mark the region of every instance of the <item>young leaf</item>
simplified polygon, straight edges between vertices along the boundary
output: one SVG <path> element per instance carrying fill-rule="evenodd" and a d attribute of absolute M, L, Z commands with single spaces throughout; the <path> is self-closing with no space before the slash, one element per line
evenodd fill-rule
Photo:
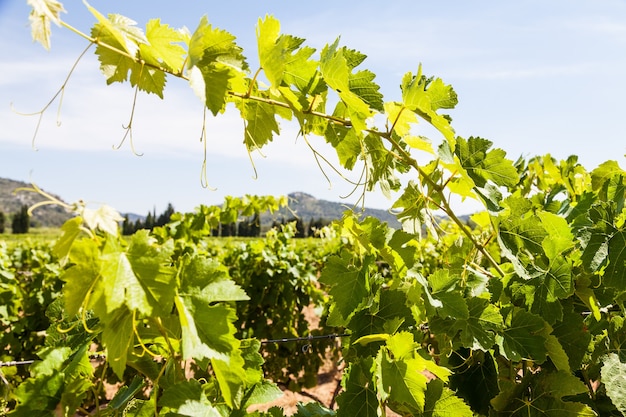
<path fill-rule="evenodd" d="M 182 72 L 182 68 L 186 51 L 180 44 L 186 39 L 181 32 L 174 29 L 165 24 L 161 24 L 160 19 L 152 19 L 147 23 L 146 30 L 146 36 L 148 43 L 141 43 L 139 46 L 140 55 L 143 60 L 152 65 L 162 67 L 176 73 Z"/>
<path fill-rule="evenodd" d="M 192 85 L 197 94 L 205 100 L 206 106 L 215 116 L 224 109 L 230 85 L 234 78 L 242 75 L 242 71 L 246 70 L 247 66 L 240 47 L 236 45 L 234 36 L 226 31 L 214 28 L 208 23 L 208 19 L 204 16 L 192 36 L 189 45 L 189 53 L 186 68 L 191 69 L 197 66 L 202 76 L 202 84 L 197 79 Z"/>
<path fill-rule="evenodd" d="M 60 13 L 65 11 L 62 4 L 55 0 L 27 0 L 27 4 L 32 7 L 32 9 L 29 15 L 29 20 L 31 27 L 31 33 L 33 40 L 42 44 L 49 51 L 51 42 L 50 41 L 50 23 L 52 22 L 59 26 L 61 21 L 60 17 Z"/>
<path fill-rule="evenodd" d="M 420 116 L 430 123 L 442 133 L 453 151 L 455 147 L 455 133 L 451 126 L 448 118 L 435 112 L 441 108 L 453 108 L 457 102 L 457 97 L 452 87 L 444 84 L 440 79 L 430 82 L 421 74 L 421 65 L 416 76 L 410 72 L 406 73 L 402 80 L 401 87 L 402 93 L 403 105 Z"/>
<path fill-rule="evenodd" d="M 468 175 L 472 178 L 478 187 L 484 187 L 487 181 L 492 181 L 495 185 L 511 187 L 515 186 L 519 180 L 519 176 L 516 169 L 510 160 L 505 158 L 506 152 L 500 149 L 495 149 L 489 150 L 493 142 L 480 138 L 471 137 L 466 141 L 465 139 L 458 137 L 454 151 L 458 157 L 462 167 L 466 169 Z"/>

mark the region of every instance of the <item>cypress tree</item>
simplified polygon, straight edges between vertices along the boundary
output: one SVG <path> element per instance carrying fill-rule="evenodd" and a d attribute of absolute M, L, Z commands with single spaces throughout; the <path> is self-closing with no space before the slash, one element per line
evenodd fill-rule
<path fill-rule="evenodd" d="M 28 233 L 30 224 L 30 217 L 28 211 L 28 206 L 22 205 L 20 211 L 14 214 L 12 221 L 12 230 L 13 234 L 23 234 Z"/>
<path fill-rule="evenodd" d="M 5 231 L 5 224 L 6 220 L 4 212 L 0 210 L 0 233 L 4 233 Z"/>

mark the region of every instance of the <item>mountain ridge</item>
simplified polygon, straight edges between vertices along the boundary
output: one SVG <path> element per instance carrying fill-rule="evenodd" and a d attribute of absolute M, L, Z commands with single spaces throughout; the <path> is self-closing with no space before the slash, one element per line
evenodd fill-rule
<path fill-rule="evenodd" d="M 294 214 L 304 222 L 321 219 L 326 220 L 333 220 L 340 219 L 345 211 L 351 208 L 347 205 L 342 203 L 319 199 L 308 193 L 300 191 L 288 193 L 289 208 L 280 210 L 272 216 L 262 214 L 262 223 L 270 223 L 274 220 L 288 219 L 293 218 Z M 39 194 L 25 191 L 14 192 L 18 188 L 32 188 L 31 184 L 21 181 L 0 177 L 0 211 L 9 216 L 19 211 L 22 205 L 31 206 L 45 200 L 45 197 Z M 34 210 L 31 224 L 35 227 L 59 227 L 68 219 L 72 217 L 72 213 L 57 205 L 43 205 Z M 371 216 L 388 223 L 391 227 L 399 228 L 400 224 L 394 215 L 385 210 L 369 208 L 365 208 L 362 213 L 365 216 Z M 127 214 L 134 219 L 142 219 L 146 217 L 132 213 L 122 213 L 122 217 Z M 60 196 L 47 190 L 42 190 L 63 202 L 64 201 Z M 8 219 L 4 227 L 11 227 Z"/>

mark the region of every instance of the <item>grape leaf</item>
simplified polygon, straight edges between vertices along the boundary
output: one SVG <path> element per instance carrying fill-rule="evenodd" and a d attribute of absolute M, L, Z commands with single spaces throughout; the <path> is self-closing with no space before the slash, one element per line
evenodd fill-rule
<path fill-rule="evenodd" d="M 82 217 L 78 216 L 68 220 L 62 225 L 61 230 L 63 233 L 61 237 L 56 241 L 53 250 L 53 252 L 56 256 L 64 261 L 69 255 L 70 250 L 74 242 L 80 233 L 81 232 L 80 227 L 82 225 L 83 221 Z"/>
<path fill-rule="evenodd" d="M 138 283 L 141 287 L 138 297 L 144 297 L 150 314 L 168 315 L 172 311 L 175 288 L 174 283 L 176 271 L 169 265 L 171 256 L 174 250 L 172 241 L 168 241 L 160 245 L 156 245 L 156 240 L 150 236 L 147 230 L 137 231 L 132 237 L 126 256 Z M 128 307 L 133 307 L 127 303 Z"/>
<path fill-rule="evenodd" d="M 119 232 L 119 223 L 125 219 L 116 210 L 111 207 L 106 205 L 102 205 L 96 210 L 85 208 L 82 209 L 80 213 L 87 227 L 93 231 L 99 229 L 113 236 L 117 236 Z"/>
<path fill-rule="evenodd" d="M 98 40 L 96 49 L 101 69 L 107 80 L 108 84 L 127 81 L 130 71 L 130 81 L 132 86 L 136 86 L 143 91 L 156 94 L 162 99 L 165 83 L 165 73 L 158 69 L 147 66 L 139 58 L 140 45 L 144 45 L 144 50 L 148 49 L 149 41 L 140 29 L 135 26 L 135 22 L 121 15 L 111 15 L 107 19 L 89 5 L 89 9 L 98 19 L 91 32 L 92 37 Z"/>
<path fill-rule="evenodd" d="M 240 105 L 242 117 L 246 121 L 245 126 L 245 133 L 244 142 L 248 150 L 260 149 L 273 139 L 274 133 L 278 134 L 280 131 L 278 124 L 275 118 L 275 107 L 269 104 L 257 101 L 247 100 Z"/>
<path fill-rule="evenodd" d="M 65 11 L 62 4 L 55 0 L 27 0 L 27 4 L 32 7 L 32 9 L 29 15 L 29 20 L 31 28 L 31 35 L 34 41 L 41 43 L 45 49 L 49 50 L 51 45 L 50 36 L 51 32 L 50 27 L 50 22 L 60 25 L 60 13 Z"/>
<path fill-rule="evenodd" d="M 472 417 L 474 414 L 470 408 L 463 400 L 456 396 L 454 392 L 445 386 L 442 381 L 436 379 L 429 382 L 425 397 L 424 416 L 427 417 Z"/>
<path fill-rule="evenodd" d="M 542 363 L 546 357 L 547 351 L 544 343 L 545 339 L 540 333 L 546 324 L 542 318 L 536 315 L 529 313 L 524 310 L 515 308 L 511 312 L 510 326 L 503 331 L 502 336 L 498 336 L 501 353 L 507 358 L 512 361 L 518 361 L 524 358 L 528 358 L 538 363 Z"/>
<path fill-rule="evenodd" d="M 192 296 L 175 296 L 175 302 L 182 329 L 182 351 L 185 359 L 193 358 L 197 360 L 206 358 L 211 359 L 216 358 L 228 362 L 229 358 L 238 347 L 240 342 L 234 337 L 235 330 L 234 323 L 236 319 L 235 309 L 222 304 L 209 305 L 204 299 Z"/>
<path fill-rule="evenodd" d="M 343 380 L 344 391 L 337 398 L 337 403 L 339 407 L 337 414 L 338 417 L 351 417 L 355 416 L 372 417 L 378 417 L 379 403 L 375 389 L 374 376 L 374 359 L 370 357 L 361 359 L 357 362 L 352 363 L 346 371 Z"/>
<path fill-rule="evenodd" d="M 609 160 L 601 164 L 591 172 L 592 186 L 593 190 L 598 190 L 611 178 L 616 175 L 626 175 L 626 171 L 620 168 L 618 162 L 613 160 Z"/>
<path fill-rule="evenodd" d="M 484 187 L 487 181 L 492 181 L 495 185 L 511 187 L 515 186 L 519 180 L 519 176 L 516 169 L 510 160 L 505 158 L 506 152 L 500 149 L 490 149 L 493 143 L 483 138 L 470 137 L 468 140 L 458 137 L 456 140 L 456 148 L 453 150 L 458 157 L 461 165 L 466 170 L 468 175 L 472 178 L 478 187 Z"/>
<path fill-rule="evenodd" d="M 373 83 L 366 75 L 357 76 L 350 73 L 352 68 L 348 64 L 348 59 L 353 55 L 345 48 L 338 48 L 339 38 L 332 44 L 324 47 L 321 53 L 320 60 L 320 70 L 323 77 L 327 84 L 336 91 L 341 99 L 345 104 L 349 113 L 355 116 L 352 120 L 353 124 L 360 130 L 365 128 L 364 120 L 368 118 L 371 114 L 370 107 L 363 98 L 351 90 L 350 85 L 351 77 L 353 80 L 353 86 L 359 88 L 359 92 L 367 92 L 371 100 L 375 94 L 371 93 L 378 90 L 378 86 Z M 382 102 L 376 104 L 382 112 Z"/>
<path fill-rule="evenodd" d="M 286 67 L 286 59 L 294 48 L 290 41 L 294 38 L 280 36 L 280 22 L 272 16 L 266 15 L 265 19 L 259 19 L 257 26 L 257 39 L 259 58 L 260 64 L 272 88 L 276 89 L 281 85 Z"/>
<path fill-rule="evenodd" d="M 151 417 L 156 415 L 156 407 L 154 401 L 148 400 L 142 400 L 133 398 L 127 405 L 123 411 L 123 415 L 131 415 L 137 417 Z"/>
<path fill-rule="evenodd" d="M 626 374 L 626 364 L 620 360 L 618 354 L 612 353 L 603 358 L 603 364 L 601 369 L 602 381 L 606 389 L 607 394 L 615 406 L 621 413 L 626 414 L 626 382 L 624 378 Z"/>
<path fill-rule="evenodd" d="M 587 389 L 583 382 L 574 375 L 564 371 L 556 372 L 542 372 L 531 378 L 527 378 L 519 384 L 515 384 L 512 388 L 503 391 L 490 402 L 497 411 L 503 414 L 522 417 L 533 416 L 552 416 L 556 417 L 565 416 L 587 417 L 596 416 L 595 412 L 585 404 L 563 400 L 563 397 L 586 393 Z"/>
<path fill-rule="evenodd" d="M 425 370 L 419 367 L 420 363 L 416 359 L 392 360 L 386 349 L 381 349 L 378 360 L 380 364 L 380 378 L 378 391 L 383 400 L 388 400 L 392 409 L 399 411 L 411 412 L 417 414 L 423 411 L 425 402 L 425 393 L 427 386 L 428 378 L 421 372 Z"/>
<path fill-rule="evenodd" d="M 142 30 L 135 26 L 136 22 L 124 16 L 117 14 L 110 14 L 108 18 L 104 16 L 84 0 L 83 1 L 89 11 L 95 16 L 98 21 L 92 29 L 92 36 L 97 39 L 104 40 L 108 45 L 116 47 L 128 53 L 131 57 L 135 57 L 139 49 L 139 44 L 148 42 Z"/>
<path fill-rule="evenodd" d="M 120 379 L 123 377 L 126 366 L 129 348 L 131 347 L 134 339 L 133 324 L 133 314 L 125 308 L 118 308 L 114 313 L 110 314 L 106 317 L 106 324 L 102 332 L 102 341 L 107 351 L 107 362 L 111 368 Z"/>
<path fill-rule="evenodd" d="M 606 268 L 604 275 L 604 284 L 607 286 L 619 289 L 623 289 L 626 281 L 626 231 L 620 230 L 611 237 L 608 242 L 608 265 Z"/>
<path fill-rule="evenodd" d="M 395 102 L 386 102 L 384 105 L 384 109 L 387 119 L 392 127 L 392 129 L 398 136 L 403 137 L 409 134 L 412 124 L 418 123 L 416 114 L 405 107 L 401 103 Z M 416 147 L 411 145 L 409 146 Z"/>
<path fill-rule="evenodd" d="M 242 53 L 242 49 L 235 43 L 235 37 L 226 31 L 214 28 L 209 23 L 205 15 L 192 35 L 189 45 L 187 68 L 191 70 L 196 66 L 200 71 L 201 79 L 191 78 L 190 83 L 196 94 L 203 98 L 207 108 L 215 115 L 224 110 L 227 99 L 227 93 L 235 78 L 242 76 L 242 72 L 248 68 Z"/>
<path fill-rule="evenodd" d="M 565 309 L 562 321 L 558 322 L 553 325 L 553 330 L 552 334 L 558 338 L 560 344 L 563 348 L 568 356 L 569 364 L 571 369 L 579 369 L 586 353 L 592 335 L 585 329 L 583 317 L 580 313 L 576 311 L 571 307 Z"/>
<path fill-rule="evenodd" d="M 165 24 L 161 24 L 160 19 L 151 19 L 146 26 L 146 33 L 147 43 L 143 43 L 139 44 L 140 57 L 149 64 L 162 67 L 175 73 L 181 72 L 186 52 L 184 48 L 179 44 L 185 40 L 185 36 L 181 32 L 174 29 Z"/>
<path fill-rule="evenodd" d="M 441 108 L 453 108 L 457 102 L 457 96 L 451 86 L 447 86 L 439 79 L 430 82 L 421 74 L 421 65 L 416 76 L 410 72 L 406 73 L 402 80 L 401 85 L 403 105 L 429 122 L 443 134 L 449 144 L 451 149 L 455 149 L 455 133 L 448 118 L 435 112 Z"/>
<path fill-rule="evenodd" d="M 368 294 L 369 280 L 367 271 L 368 267 L 367 263 L 359 269 L 353 265 L 349 254 L 345 254 L 341 257 L 337 256 L 333 256 L 329 258 L 320 278 L 321 282 L 331 287 L 329 293 L 333 298 L 334 302 L 333 307 L 340 315 L 342 322 L 346 322 Z"/>
<path fill-rule="evenodd" d="M 78 314 L 81 308 L 94 310 L 98 316 L 105 315 L 107 312 L 104 302 L 104 287 L 102 281 L 99 276 L 100 264 L 100 251 L 98 245 L 94 240 L 88 239 L 81 239 L 73 244 L 72 250 L 69 258 L 72 265 L 62 274 L 61 278 L 65 283 L 63 290 L 65 305 L 68 315 L 72 316 Z"/>

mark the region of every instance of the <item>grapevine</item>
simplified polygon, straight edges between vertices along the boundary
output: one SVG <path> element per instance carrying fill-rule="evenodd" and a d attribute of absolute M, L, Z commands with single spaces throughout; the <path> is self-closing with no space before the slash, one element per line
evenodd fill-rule
<path fill-rule="evenodd" d="M 260 19 L 257 28 L 259 68 L 251 68 L 234 36 L 202 19 L 190 35 L 153 19 L 143 31 L 122 15 L 105 16 L 87 4 L 96 21 L 88 36 L 60 20 L 61 4 L 53 0 L 39 0 L 33 10 L 33 37 L 48 46 L 50 22 L 66 27 L 93 44 L 107 83 L 129 82 L 134 89 L 162 97 L 167 76 L 187 80 L 207 110 L 217 117 L 234 106 L 244 122 L 244 143 L 250 152 L 261 149 L 280 133 L 279 119 L 296 122 L 304 138 L 321 137 L 335 149 L 340 170 L 361 170 L 361 194 L 378 187 L 385 193 L 400 192 L 391 207 L 403 224 L 402 231 L 349 212 L 334 226 L 342 248 L 326 258 L 319 279 L 328 295 L 326 326 L 344 333 L 343 356 L 346 366 L 336 410 L 300 406 L 299 415 L 380 416 L 391 410 L 402 415 L 578 416 L 615 415 L 626 412 L 626 393 L 618 375 L 626 370 L 623 287 L 626 281 L 625 172 L 616 161 L 607 161 L 589 172 L 573 156 L 561 162 L 548 155 L 514 161 L 485 138 L 456 136 L 450 117 L 442 112 L 457 105 L 456 92 L 439 78 L 408 72 L 400 81 L 401 101 L 385 101 L 371 71 L 360 68 L 367 56 L 333 41 L 317 52 L 298 37 L 280 33 L 280 22 L 270 15 Z M 61 408 L 71 415 L 88 398 L 99 404 L 91 382 L 94 370 L 88 365 L 92 346 L 107 353 L 101 372 L 126 385 L 109 404 L 110 411 L 134 414 L 241 415 L 252 405 L 268 401 L 280 393 L 274 384 L 263 377 L 259 339 L 240 339 L 235 324 L 256 301 L 242 287 L 247 278 L 236 274 L 201 248 L 203 237 L 217 223 L 242 215 L 243 205 L 231 211 L 201 208 L 197 216 L 181 217 L 154 234 L 139 232 L 128 243 L 118 237 L 115 212 L 106 208 L 93 214 L 77 206 L 79 216 L 67 223 L 54 251 L 64 268 L 62 295 L 50 310 L 58 331 L 38 354 L 42 360 L 31 367 L 31 377 L 17 388 L 15 414 Z M 451 196 L 480 200 L 485 209 L 465 221 L 452 208 Z M 432 125 L 442 137 L 439 146 L 415 133 L 423 122 Z M 46 401 L 32 402 L 34 392 L 47 393 Z M 194 375 L 185 374 L 181 361 L 190 364 Z M 258 82 L 262 73 L 269 85 Z M 244 253 L 256 253 L 252 244 Z"/>

